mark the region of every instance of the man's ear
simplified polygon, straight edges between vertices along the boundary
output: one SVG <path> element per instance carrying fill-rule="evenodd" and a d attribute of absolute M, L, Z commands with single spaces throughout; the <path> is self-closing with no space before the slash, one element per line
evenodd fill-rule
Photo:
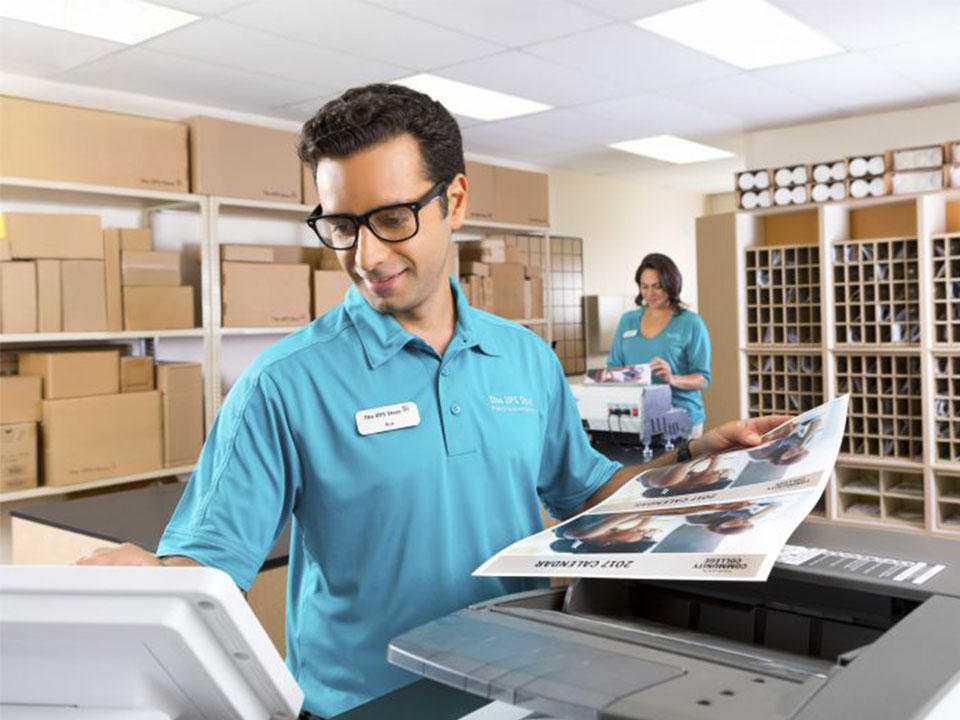
<path fill-rule="evenodd" d="M 465 175 L 460 173 L 450 182 L 446 190 L 448 213 L 448 218 L 452 230 L 457 230 L 462 226 L 466 218 L 466 211 L 468 199 L 468 181 Z"/>

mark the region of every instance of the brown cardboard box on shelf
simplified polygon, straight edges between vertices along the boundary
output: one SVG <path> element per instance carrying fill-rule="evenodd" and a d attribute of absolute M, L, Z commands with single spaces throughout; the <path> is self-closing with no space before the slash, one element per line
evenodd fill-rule
<path fill-rule="evenodd" d="M 467 241 L 458 243 L 460 261 L 471 261 L 487 263 L 502 263 L 506 261 L 506 243 L 503 237 L 489 236 L 485 239 L 477 241 Z"/>
<path fill-rule="evenodd" d="M 488 277 L 489 278 L 481 278 L 480 287 L 480 299 L 481 301 L 480 308 L 487 312 L 494 312 L 493 306 L 494 298 L 494 282 L 492 278 Z"/>
<path fill-rule="evenodd" d="M 495 166 L 494 175 L 494 219 L 501 222 L 541 226 L 547 226 L 549 222 L 549 200 L 548 177 L 546 173 L 526 171 L 510 168 Z"/>
<path fill-rule="evenodd" d="M 105 238 L 109 236 L 117 241 L 119 249 L 123 251 L 149 251 L 153 250 L 153 243 L 152 230 L 149 228 L 108 228 L 103 230 Z"/>
<path fill-rule="evenodd" d="M 104 252 L 105 294 L 107 318 L 107 330 L 112 331 L 123 331 L 122 296 L 122 276 L 121 255 L 122 249 L 121 232 L 117 229 L 106 229 L 103 234 Z"/>
<path fill-rule="evenodd" d="M 157 389 L 161 392 L 163 413 L 163 455 L 165 468 L 194 464 L 198 457 L 204 440 L 204 422 L 202 366 L 197 363 L 160 363 L 157 367 Z"/>
<path fill-rule="evenodd" d="M 6 238 L 5 234 L 0 234 L 0 262 L 12 261 L 11 243 Z M 2 217 L 2 213 L 0 213 L 0 217 Z"/>
<path fill-rule="evenodd" d="M 43 432 L 44 484 L 51 486 L 63 486 L 105 478 L 146 472 L 163 467 L 160 393 L 155 391 L 43 401 Z"/>
<path fill-rule="evenodd" d="M 488 264 L 476 261 L 466 261 L 461 263 L 461 267 L 460 269 L 461 275 L 467 276 L 490 277 L 490 268 Z"/>
<path fill-rule="evenodd" d="M 542 278 L 529 278 L 524 281 L 524 317 L 531 319 L 542 319 L 544 316 L 543 291 L 543 285 Z"/>
<path fill-rule="evenodd" d="M 62 318 L 63 332 L 73 332 L 108 331 L 105 271 L 105 263 L 101 260 L 65 260 L 61 262 Z"/>
<path fill-rule="evenodd" d="M 505 262 L 510 263 L 523 263 L 523 257 L 519 248 L 513 245 L 507 245 L 505 248 Z"/>
<path fill-rule="evenodd" d="M 524 270 L 525 278 L 542 278 L 543 274 L 543 270 L 541 266 L 537 265 L 528 265 L 530 264 L 524 266 Z"/>
<path fill-rule="evenodd" d="M 37 295 L 36 266 L 34 262 L 13 261 L 0 263 L 0 332 L 7 334 L 28 333 L 37 333 Z"/>
<path fill-rule="evenodd" d="M 103 259 L 103 250 L 101 221 L 98 215 L 6 212 L 4 216 L 7 238 L 13 259 Z"/>
<path fill-rule="evenodd" d="M 11 376 L 0 377 L 0 424 L 5 424 L 29 422 L 39 422 L 41 409 L 40 403 L 42 396 L 42 378 L 30 375 L 15 375 Z"/>
<path fill-rule="evenodd" d="M 331 308 L 343 301 L 345 293 L 353 283 L 349 275 L 344 270 L 316 270 L 314 274 L 314 300 L 313 317 L 319 317 Z"/>
<path fill-rule="evenodd" d="M 319 200 L 315 181 L 311 173 L 309 166 L 302 164 L 302 204 L 314 207 L 319 204 Z"/>
<path fill-rule="evenodd" d="M 515 263 L 495 263 L 490 265 L 490 278 L 492 282 L 492 312 L 506 318 L 516 319 L 524 317 L 524 270 L 523 265 Z"/>
<path fill-rule="evenodd" d="M 301 203 L 302 189 L 301 163 L 296 152 L 298 137 L 296 133 L 276 129 L 238 123 L 210 117 L 199 116 L 188 119 L 190 130 L 191 186 L 194 193 L 277 202 Z"/>
<path fill-rule="evenodd" d="M 37 487 L 39 479 L 38 475 L 37 422 L 25 422 L 21 423 L 0 425 L 0 492 L 12 492 Z"/>
<path fill-rule="evenodd" d="M 154 358 L 150 356 L 122 356 L 119 361 L 119 370 L 120 376 L 119 389 L 121 393 L 151 391 L 155 389 L 154 376 Z"/>
<path fill-rule="evenodd" d="M 8 377 L 17 375 L 18 364 L 17 353 L 13 351 L 4 350 L 0 349 L 0 377 Z"/>
<path fill-rule="evenodd" d="M 194 288 L 188 284 L 184 286 L 136 286 L 123 288 L 123 313 L 125 330 L 191 329 L 195 327 Z"/>
<path fill-rule="evenodd" d="M 0 100 L 0 116 L 4 117 L 0 131 L 0 175 L 174 192 L 188 192 L 187 127 L 183 123 L 2 96 Z"/>
<path fill-rule="evenodd" d="M 179 252 L 159 251 L 123 251 L 121 261 L 123 286 L 179 286 L 181 282 L 181 257 Z"/>
<path fill-rule="evenodd" d="M 223 282 L 223 327 L 293 326 L 307 323 L 310 319 L 310 266 L 306 264 L 254 263 L 221 262 Z"/>
<path fill-rule="evenodd" d="M 94 350 L 88 351 L 66 350 L 47 352 L 19 352 L 19 374 L 40 376 L 43 380 L 43 398 L 49 400 L 119 393 L 119 350 Z"/>
<path fill-rule="evenodd" d="M 320 266 L 322 259 L 322 249 L 315 247 L 292 245 L 263 245 L 229 244 L 221 246 L 221 261 L 230 262 L 269 263 L 292 264 L 307 264 L 313 267 Z"/>
<path fill-rule="evenodd" d="M 37 276 L 37 294 L 38 332 L 43 333 L 62 332 L 62 293 L 61 260 L 36 260 Z"/>
<path fill-rule="evenodd" d="M 467 218 L 485 221 L 494 220 L 495 190 L 495 173 L 494 166 L 488 164 L 470 161 L 465 161 L 466 172 L 469 188 L 469 197 L 467 207 Z"/>
<path fill-rule="evenodd" d="M 342 267 L 338 259 L 336 252 L 323 246 L 320 250 L 320 256 L 319 269 L 324 270 L 342 270 Z"/>

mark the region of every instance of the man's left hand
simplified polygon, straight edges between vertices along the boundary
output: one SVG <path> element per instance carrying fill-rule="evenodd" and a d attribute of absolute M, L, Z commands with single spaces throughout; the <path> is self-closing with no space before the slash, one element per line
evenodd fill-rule
<path fill-rule="evenodd" d="M 766 416 L 764 417 L 728 422 L 712 430 L 690 443 L 691 452 L 694 457 L 723 452 L 741 447 L 752 447 L 760 444 L 762 435 L 791 419 L 791 416 Z"/>

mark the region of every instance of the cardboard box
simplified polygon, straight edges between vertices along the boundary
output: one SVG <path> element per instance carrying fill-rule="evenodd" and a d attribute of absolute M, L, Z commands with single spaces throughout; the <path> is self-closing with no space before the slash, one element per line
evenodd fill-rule
<path fill-rule="evenodd" d="M 507 245 L 505 248 L 505 262 L 522 264 L 523 260 L 523 255 L 518 247 L 511 245 Z"/>
<path fill-rule="evenodd" d="M 523 318 L 525 310 L 524 299 L 524 266 L 516 263 L 497 263 L 490 265 L 490 280 L 492 280 L 492 312 L 503 317 L 513 319 Z"/>
<path fill-rule="evenodd" d="M 3 214 L 11 255 L 15 259 L 103 259 L 103 250 L 101 221 L 98 215 L 7 212 Z"/>
<path fill-rule="evenodd" d="M 480 308 L 487 312 L 494 312 L 494 282 L 492 278 L 480 278 Z"/>
<path fill-rule="evenodd" d="M 465 164 L 468 187 L 468 200 L 466 212 L 469 219 L 492 220 L 494 215 L 495 195 L 495 171 L 492 165 L 467 160 Z"/>
<path fill-rule="evenodd" d="M 472 275 L 480 277 L 490 277 L 490 268 L 488 264 L 476 261 L 466 261 L 461 263 L 460 273 L 465 276 Z"/>
<path fill-rule="evenodd" d="M 188 286 L 140 286 L 123 288 L 123 313 L 125 330 L 191 329 L 195 327 L 194 287 Z"/>
<path fill-rule="evenodd" d="M 155 391 L 43 401 L 43 437 L 44 479 L 45 485 L 60 486 L 150 471 L 162 467 L 162 437 L 160 393 Z"/>
<path fill-rule="evenodd" d="M 155 251 L 122 251 L 121 265 L 122 269 L 122 286 L 179 286 L 181 282 L 181 257 L 179 252 Z"/>
<path fill-rule="evenodd" d="M 154 376 L 154 358 L 150 356 L 124 356 L 119 358 L 119 389 L 121 393 L 151 391 L 155 389 Z"/>
<path fill-rule="evenodd" d="M 163 448 L 164 466 L 171 467 L 194 464 L 198 459 L 204 438 L 203 378 L 201 365 L 197 363 L 160 363 L 157 368 L 157 386 L 162 395 L 163 421 Z"/>
<path fill-rule="evenodd" d="M 892 162 L 890 166 L 895 172 L 914 170 L 937 169 L 950 160 L 946 156 L 945 147 L 940 145 L 933 145 L 898 149 L 892 151 Z"/>
<path fill-rule="evenodd" d="M 223 262 L 221 266 L 223 279 L 223 327 L 293 326 L 310 321 L 310 266 L 306 264 L 274 264 Z"/>
<path fill-rule="evenodd" d="M 316 270 L 314 274 L 314 300 L 313 317 L 319 317 L 336 305 L 343 301 L 345 293 L 353 283 L 349 275 L 344 270 Z"/>
<path fill-rule="evenodd" d="M 0 377 L 7 377 L 17 375 L 18 364 L 17 355 L 15 351 L 0 350 Z"/>
<path fill-rule="evenodd" d="M 194 193 L 268 201 L 300 204 L 302 195 L 302 175 L 301 164 L 296 151 L 298 135 L 292 132 L 232 122 L 215 118 L 198 116 L 189 119 L 191 163 L 191 188 Z"/>
<path fill-rule="evenodd" d="M 83 351 L 70 350 L 51 352 L 19 352 L 19 374 L 40 376 L 43 380 L 43 398 L 47 400 L 71 398 L 115 393 L 119 392 L 119 350 L 101 350 Z"/>
<path fill-rule="evenodd" d="M 37 427 L 36 421 L 23 423 L 0 425 L 0 492 L 10 492 L 37 487 L 39 478 L 38 474 Z"/>
<path fill-rule="evenodd" d="M 12 256 L 11 243 L 7 240 L 5 232 L 0 232 L 0 262 L 12 261 Z M 3 214 L 0 212 L 0 227 L 3 227 Z"/>
<path fill-rule="evenodd" d="M 43 333 L 62 332 L 62 292 L 61 261 L 55 260 L 36 260 L 37 280 L 37 294 L 38 332 Z"/>
<path fill-rule="evenodd" d="M 105 229 L 103 234 L 104 254 L 105 290 L 107 325 L 109 331 L 123 331 L 121 254 L 122 250 L 121 232 L 117 229 Z"/>
<path fill-rule="evenodd" d="M 221 261 L 230 262 L 276 263 L 285 264 L 307 264 L 313 267 L 320 266 L 324 254 L 321 248 L 297 245 L 264 245 L 230 244 L 221 246 Z M 335 253 L 329 251 L 336 259 Z"/>
<path fill-rule="evenodd" d="M 460 262 L 473 261 L 487 263 L 501 263 L 506 262 L 506 244 L 503 238 L 492 237 L 479 241 L 469 241 L 458 243 Z"/>
<path fill-rule="evenodd" d="M 543 274 L 543 270 L 541 266 L 537 265 L 532 265 L 528 264 L 524 266 L 525 278 L 542 278 Z"/>
<path fill-rule="evenodd" d="M 88 260 L 64 260 L 61 264 L 62 316 L 63 332 L 108 331 L 105 269 L 104 261 Z"/>
<path fill-rule="evenodd" d="M 0 376 L 0 424 L 5 424 L 31 422 L 39 422 L 41 418 L 42 378 L 38 376 L 28 375 Z"/>
<path fill-rule="evenodd" d="M 527 225 L 545 226 L 549 225 L 549 200 L 548 177 L 546 173 L 526 171 L 510 168 L 494 166 L 494 221 Z"/>
<path fill-rule="evenodd" d="M 187 128 L 183 123 L 0 96 L 0 116 L 4 117 L 0 131 L 0 175 L 178 192 L 188 192 Z"/>
<path fill-rule="evenodd" d="M 338 259 L 336 252 L 328 248 L 324 247 L 320 249 L 320 256 L 319 269 L 324 270 L 342 270 L 342 267 Z"/>
<path fill-rule="evenodd" d="M 529 278 L 524 281 L 524 318 L 539 319 L 544 318 L 543 287 L 542 278 Z"/>
<path fill-rule="evenodd" d="M 37 332 L 37 283 L 35 262 L 0 262 L 0 331 L 6 334 L 33 333 Z"/>
<path fill-rule="evenodd" d="M 153 237 L 151 228 L 119 228 L 121 251 L 143 251 L 145 252 L 153 250 Z"/>
<path fill-rule="evenodd" d="M 309 206 L 314 207 L 319 204 L 319 198 L 317 192 L 316 183 L 314 178 L 308 165 L 302 163 L 302 203 Z"/>

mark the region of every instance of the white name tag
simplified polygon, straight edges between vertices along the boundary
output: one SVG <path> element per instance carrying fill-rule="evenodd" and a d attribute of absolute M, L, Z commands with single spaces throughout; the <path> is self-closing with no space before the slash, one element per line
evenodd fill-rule
<path fill-rule="evenodd" d="M 638 332 L 636 329 L 632 329 L 624 332 L 622 335 L 623 338 L 631 338 L 637 336 Z"/>
<path fill-rule="evenodd" d="M 417 405 L 413 402 L 406 402 L 393 405 L 367 409 L 358 411 L 355 416 L 358 431 L 362 436 L 412 427 L 420 424 L 420 418 Z"/>

